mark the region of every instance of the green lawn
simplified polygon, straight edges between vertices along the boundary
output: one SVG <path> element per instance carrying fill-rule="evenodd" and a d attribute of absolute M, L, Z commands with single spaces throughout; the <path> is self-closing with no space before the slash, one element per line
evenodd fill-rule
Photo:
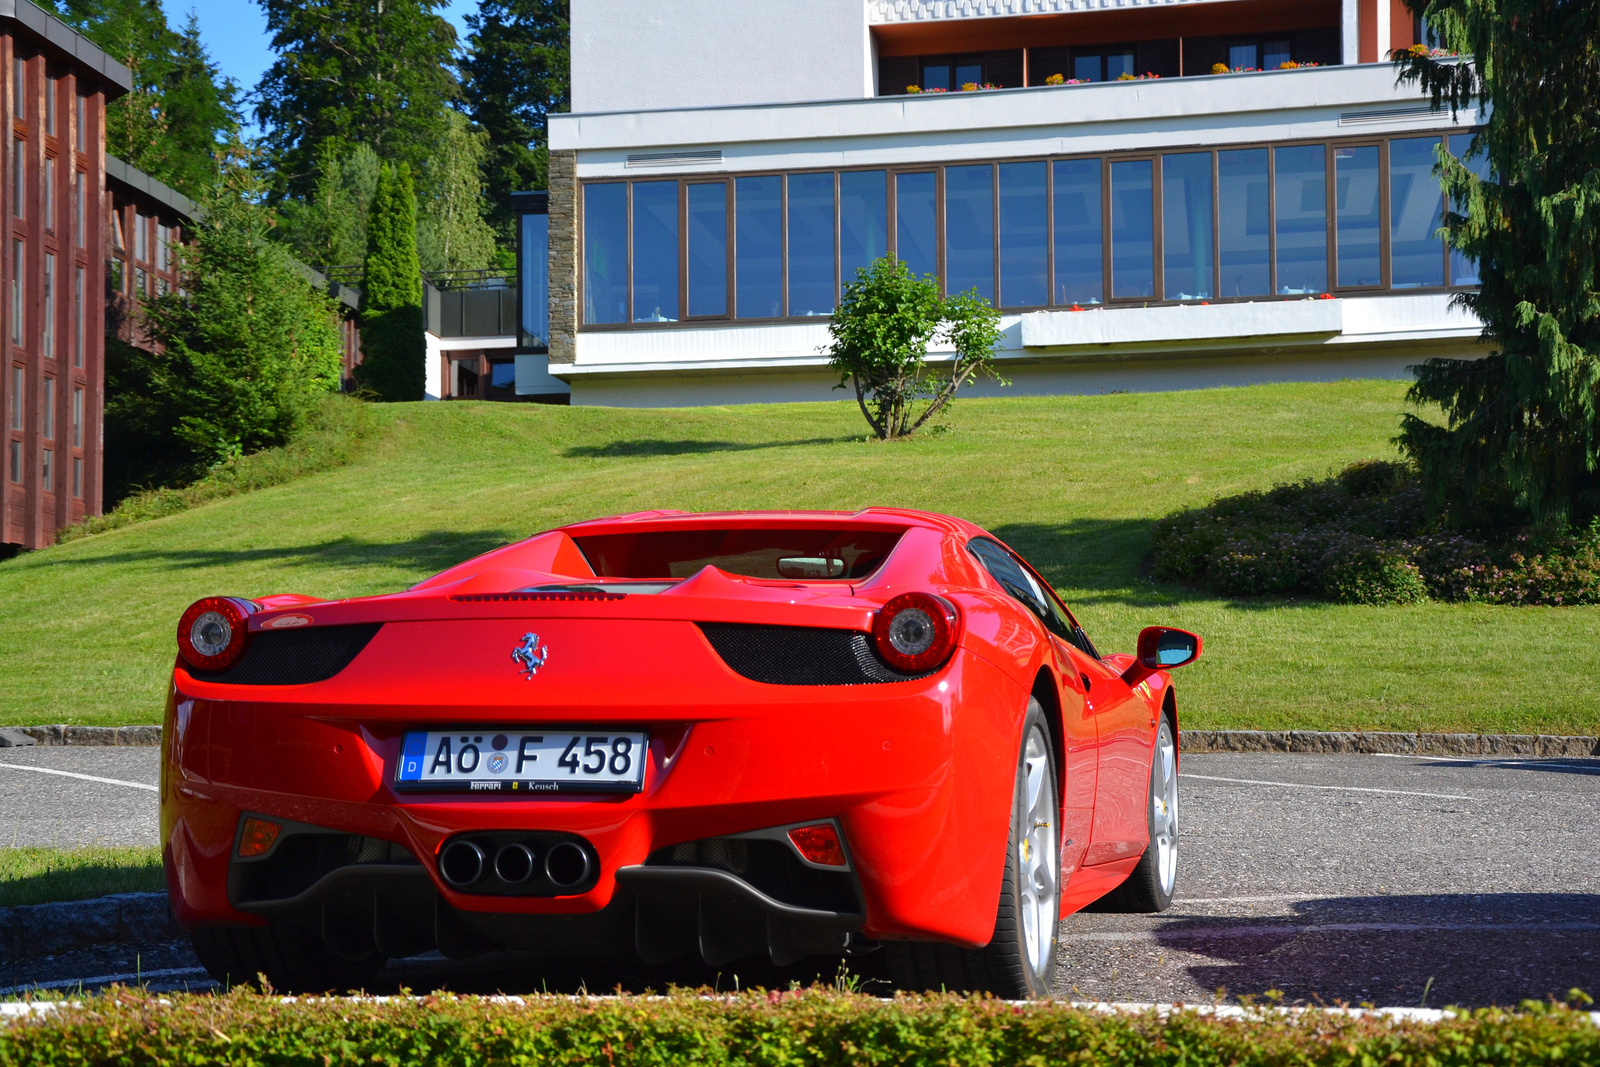
<path fill-rule="evenodd" d="M 1236 603 L 1151 583 L 1139 575 L 1150 520 L 1176 508 L 1284 480 L 1327 473 L 1359 458 L 1390 456 L 1404 385 L 1386 382 L 1344 382 L 1171 393 L 962 401 L 942 433 L 894 444 L 870 442 L 853 403 L 640 410 L 455 403 L 378 408 L 386 428 L 352 465 L 0 563 L 0 723 L 133 723 L 158 719 L 178 613 L 200 595 L 301 592 L 330 597 L 392 591 L 478 552 L 563 522 L 637 509 L 855 508 L 878 503 L 952 512 L 987 526 L 1032 559 L 1063 591 L 1103 650 L 1127 650 L 1141 625 L 1165 622 L 1196 629 L 1208 640 L 1206 657 L 1179 677 L 1185 725 L 1196 727 L 1429 729 L 1600 734 L 1600 685 L 1591 669 L 1600 635 L 1600 609 L 1442 605 L 1378 608 L 1307 603 Z"/>
<path fill-rule="evenodd" d="M 74 849 L 36 848 L 0 848 L 0 907 L 89 899 L 107 894 L 164 891 L 165 885 L 160 848 L 150 847 L 86 847 Z"/>

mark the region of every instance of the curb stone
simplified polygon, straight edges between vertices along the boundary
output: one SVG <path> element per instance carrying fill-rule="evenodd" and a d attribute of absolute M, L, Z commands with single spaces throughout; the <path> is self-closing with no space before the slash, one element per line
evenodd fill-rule
<path fill-rule="evenodd" d="M 1266 752 L 1326 754 L 1398 754 L 1455 756 L 1585 757 L 1600 756 L 1600 738 L 1583 736 L 1446 734 L 1442 733 L 1203 730 L 1181 730 L 1181 750 L 1189 753 Z"/>
<path fill-rule="evenodd" d="M 161 727 L 157 725 L 138 725 L 115 727 L 60 725 L 0 727 L 0 747 L 12 747 L 16 745 L 61 746 L 136 747 L 156 746 L 160 744 Z M 28 741 L 4 735 L 20 735 Z"/>
<path fill-rule="evenodd" d="M 183 933 L 171 920 L 166 892 L 113 894 L 89 900 L 0 908 L 0 964 L 26 959 L 51 956 L 96 945 L 174 940 Z"/>

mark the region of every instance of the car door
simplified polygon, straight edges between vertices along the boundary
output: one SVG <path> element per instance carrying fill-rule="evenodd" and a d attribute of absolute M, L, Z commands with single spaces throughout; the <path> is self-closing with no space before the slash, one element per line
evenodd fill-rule
<path fill-rule="evenodd" d="M 1073 656 L 1081 656 L 1078 641 L 1093 649 L 1068 612 L 1040 588 L 1041 583 L 1031 575 L 1030 569 L 1001 544 L 983 537 L 969 541 L 969 550 L 1006 592 L 1036 616 L 1048 631 L 1059 685 L 1058 696 L 1062 710 L 1064 780 L 1061 784 L 1063 823 L 1059 837 L 1062 845 L 1062 877 L 1064 881 L 1082 862 L 1083 853 L 1090 843 L 1098 775 L 1097 722 L 1086 696 L 1083 674 Z"/>

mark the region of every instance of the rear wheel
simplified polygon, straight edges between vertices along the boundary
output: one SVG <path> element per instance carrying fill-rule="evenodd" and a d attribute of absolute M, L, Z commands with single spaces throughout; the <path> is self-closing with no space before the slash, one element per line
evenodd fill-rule
<path fill-rule="evenodd" d="M 283 924 L 271 924 L 264 927 L 223 926 L 195 928 L 188 932 L 197 956 L 213 978 L 226 988 L 259 984 L 261 975 L 277 992 L 292 993 L 347 992 L 364 988 L 384 965 L 387 959 L 378 953 L 354 962 L 334 955 L 321 939 L 300 927 Z"/>
<path fill-rule="evenodd" d="M 1152 913 L 1164 911 L 1171 905 L 1175 888 L 1178 859 L 1178 776 L 1177 745 L 1169 716 L 1162 715 L 1157 733 L 1146 806 L 1149 842 L 1137 865 L 1124 883 L 1105 898 L 1101 910 L 1131 913 Z"/>
<path fill-rule="evenodd" d="M 1048 726 L 1041 705 L 1030 697 L 1014 791 L 1012 815 L 994 934 L 987 946 L 970 950 L 939 943 L 887 943 L 883 949 L 892 982 L 899 988 L 915 990 L 986 991 L 1007 998 L 1042 998 L 1050 995 L 1055 971 L 1059 912 L 1059 791 Z"/>

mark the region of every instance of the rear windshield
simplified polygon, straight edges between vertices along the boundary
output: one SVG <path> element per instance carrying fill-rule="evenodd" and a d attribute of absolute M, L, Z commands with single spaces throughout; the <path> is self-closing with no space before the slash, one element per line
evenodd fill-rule
<path fill-rule="evenodd" d="M 698 529 L 600 534 L 573 538 L 598 577 L 626 579 L 687 578 L 709 565 L 736 575 L 768 579 L 815 580 L 850 580 L 864 578 L 877 568 L 894 547 L 903 532 L 837 528 L 763 529 Z"/>

